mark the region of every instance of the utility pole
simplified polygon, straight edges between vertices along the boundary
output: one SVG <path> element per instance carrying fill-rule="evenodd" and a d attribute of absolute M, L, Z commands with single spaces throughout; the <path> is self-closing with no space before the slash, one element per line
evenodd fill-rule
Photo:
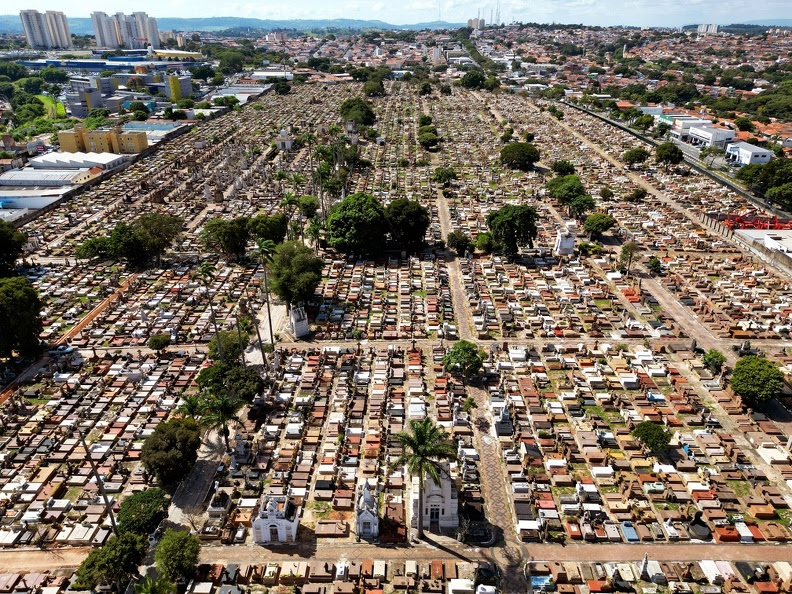
<path fill-rule="evenodd" d="M 89 449 L 86 442 L 85 437 L 82 431 L 78 429 L 77 431 L 88 460 L 105 504 L 106 509 L 108 513 L 115 536 L 119 535 L 113 510 L 107 495 L 103 481 L 99 473 L 96 465 L 90 455 Z"/>

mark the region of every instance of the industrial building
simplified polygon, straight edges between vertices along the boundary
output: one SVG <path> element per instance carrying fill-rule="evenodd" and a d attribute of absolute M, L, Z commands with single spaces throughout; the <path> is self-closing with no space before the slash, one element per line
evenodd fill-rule
<path fill-rule="evenodd" d="M 28 161 L 29 166 L 38 169 L 70 169 L 97 168 L 103 170 L 110 170 L 124 164 L 128 160 L 127 156 L 110 153 L 92 153 L 76 152 L 74 153 L 50 153 L 32 158 Z"/>
<path fill-rule="evenodd" d="M 732 164 L 743 166 L 753 164 L 764 164 L 769 162 L 773 156 L 773 152 L 769 150 L 744 142 L 736 142 L 731 144 L 726 148 L 727 158 Z"/>

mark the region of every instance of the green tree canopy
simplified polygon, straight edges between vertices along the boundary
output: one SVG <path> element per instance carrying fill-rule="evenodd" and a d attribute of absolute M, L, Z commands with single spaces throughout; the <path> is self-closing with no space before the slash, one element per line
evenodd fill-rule
<path fill-rule="evenodd" d="M 453 167 L 437 167 L 434 171 L 432 176 L 432 180 L 445 186 L 448 186 L 452 180 L 457 180 L 457 174 Z"/>
<path fill-rule="evenodd" d="M 182 580 L 189 581 L 195 573 L 199 558 L 201 545 L 198 537 L 189 533 L 188 531 L 167 529 L 158 544 L 154 555 L 157 572 L 166 579 L 174 581 Z"/>
<path fill-rule="evenodd" d="M 170 334 L 164 333 L 158 333 L 153 335 L 148 339 L 147 344 L 148 348 L 157 352 L 161 351 L 171 344 L 171 339 Z"/>
<path fill-rule="evenodd" d="M 424 237 L 430 223 L 430 217 L 427 209 L 418 202 L 409 200 L 404 197 L 390 202 L 385 211 L 386 217 L 390 232 L 391 239 L 397 248 L 411 252 L 420 248 L 424 242 Z"/>
<path fill-rule="evenodd" d="M 519 247 L 528 244 L 531 248 L 538 232 L 536 224 L 538 216 L 534 208 L 526 205 L 513 205 L 509 204 L 487 215 L 486 222 L 494 240 L 499 244 L 507 257 L 512 258 L 518 254 Z"/>
<path fill-rule="evenodd" d="M 288 228 L 289 218 L 283 213 L 277 213 L 270 216 L 262 215 L 258 215 L 249 219 L 248 224 L 250 233 L 256 240 L 270 240 L 277 244 L 282 243 L 286 237 Z"/>
<path fill-rule="evenodd" d="M 242 358 L 244 351 L 249 344 L 249 336 L 247 332 L 232 330 L 225 331 L 221 331 L 210 339 L 208 346 L 208 351 L 209 357 L 215 360 L 220 359 L 220 351 L 222 350 L 224 361 L 235 364 Z M 219 349 L 217 342 L 219 338 L 221 343 Z"/>
<path fill-rule="evenodd" d="M 240 261 L 245 255 L 250 234 L 249 227 L 249 220 L 246 216 L 233 219 L 214 218 L 206 222 L 200 234 L 201 239 L 205 247 L 210 250 L 221 254 L 230 261 Z"/>
<path fill-rule="evenodd" d="M 347 99 L 341 104 L 339 110 L 342 117 L 345 121 L 353 120 L 358 125 L 372 126 L 376 120 L 376 117 L 372 107 L 371 103 L 359 97 Z"/>
<path fill-rule="evenodd" d="M 684 155 L 679 147 L 671 142 L 666 142 L 657 146 L 655 153 L 655 159 L 657 163 L 662 164 L 667 168 L 672 165 L 676 165 L 680 163 L 684 160 Z"/>
<path fill-rule="evenodd" d="M 551 170 L 559 176 L 571 175 L 575 173 L 575 167 L 570 161 L 566 160 L 555 160 L 551 166 Z"/>
<path fill-rule="evenodd" d="M 666 451 L 670 443 L 671 438 L 671 434 L 660 425 L 649 421 L 645 421 L 638 424 L 632 431 L 632 435 L 638 439 L 654 454 L 660 454 Z"/>
<path fill-rule="evenodd" d="M 712 348 L 705 352 L 702 359 L 705 366 L 706 366 L 714 373 L 719 373 L 726 361 L 725 355 L 718 350 L 713 348 Z"/>
<path fill-rule="evenodd" d="M 586 190 L 578 176 L 572 175 L 559 176 L 552 179 L 546 184 L 547 193 L 553 198 L 565 205 L 569 204 L 576 198 L 580 196 L 586 195 Z"/>
<path fill-rule="evenodd" d="M 12 274 L 15 268 L 16 261 L 22 254 L 23 249 L 27 241 L 27 235 L 17 230 L 10 222 L 4 221 L 0 221 L 0 277 Z"/>
<path fill-rule="evenodd" d="M 467 251 L 472 251 L 473 245 L 471 239 L 462 230 L 456 230 L 448 234 L 447 239 L 447 246 L 459 255 L 464 255 Z"/>
<path fill-rule="evenodd" d="M 296 304 L 307 301 L 312 297 L 316 288 L 321 281 L 323 262 L 321 258 L 316 257 L 311 249 L 299 242 L 284 242 L 277 247 L 269 269 L 272 292 L 285 302 L 289 308 Z"/>
<path fill-rule="evenodd" d="M 437 146 L 440 140 L 436 133 L 429 131 L 421 133 L 418 137 L 418 141 L 421 146 L 425 149 L 431 149 Z"/>
<path fill-rule="evenodd" d="M 594 213 L 587 217 L 584 223 L 584 230 L 589 233 L 591 238 L 597 237 L 606 232 L 616 224 L 616 220 L 612 217 L 604 213 Z"/>
<path fill-rule="evenodd" d="M 388 222 L 386 212 L 379 200 L 373 196 L 362 193 L 355 193 L 347 197 L 334 207 L 327 220 L 327 239 L 329 245 L 341 252 L 352 255 L 374 255 L 380 253 L 384 246 L 383 239 L 388 231 Z"/>
<path fill-rule="evenodd" d="M 739 358 L 731 376 L 731 388 L 743 401 L 747 406 L 758 407 L 767 401 L 780 395 L 784 385 L 784 376 L 775 364 L 765 358 L 751 355 Z"/>
<path fill-rule="evenodd" d="M 628 150 L 623 154 L 622 159 L 623 162 L 631 166 L 645 162 L 649 158 L 650 154 L 644 147 L 637 147 Z"/>
<path fill-rule="evenodd" d="M 525 142 L 515 142 L 507 145 L 500 150 L 500 159 L 501 163 L 510 168 L 525 171 L 530 170 L 536 162 L 540 160 L 540 154 L 537 148 L 532 144 Z"/>
<path fill-rule="evenodd" d="M 165 492 L 158 488 L 152 488 L 144 491 L 139 491 L 129 496 L 123 501 L 117 514 L 118 528 L 121 533 L 130 532 L 141 535 L 147 536 L 154 532 L 161 521 L 167 517 L 167 512 L 170 502 Z"/>
<path fill-rule="evenodd" d="M 202 391 L 218 392 L 224 388 L 245 402 L 250 402 L 263 391 L 265 386 L 264 381 L 256 370 L 250 367 L 234 364 L 227 364 L 216 362 L 211 365 L 202 369 L 195 380 Z"/>
<path fill-rule="evenodd" d="M 454 344 L 450 350 L 444 355 L 442 361 L 444 366 L 449 370 L 460 374 L 467 379 L 471 378 L 481 370 L 484 360 L 484 354 L 478 346 L 471 342 L 464 340 L 460 340 Z"/>
<path fill-rule="evenodd" d="M 39 351 L 39 336 L 43 329 L 40 313 L 42 305 L 38 293 L 27 278 L 21 277 L 0 278 L 0 357 L 9 358 L 16 352 L 23 357 L 34 356 Z"/>
<path fill-rule="evenodd" d="M 157 425 L 154 431 L 144 442 L 141 454 L 141 460 L 147 471 L 155 475 L 160 485 L 164 488 L 169 490 L 175 488 L 182 479 L 186 477 L 197 458 L 197 452 L 200 445 L 200 432 L 194 419 L 186 418 L 176 418 Z"/>
<path fill-rule="evenodd" d="M 102 548 L 93 549 L 77 570 L 72 588 L 83 590 L 94 590 L 100 585 L 111 585 L 119 592 L 124 588 L 137 571 L 144 558 L 148 544 L 147 537 L 128 532 L 110 538 Z"/>
<path fill-rule="evenodd" d="M 479 69 L 471 69 L 463 75 L 461 82 L 462 86 L 467 89 L 479 89 L 483 87 L 486 79 L 485 75 Z"/>

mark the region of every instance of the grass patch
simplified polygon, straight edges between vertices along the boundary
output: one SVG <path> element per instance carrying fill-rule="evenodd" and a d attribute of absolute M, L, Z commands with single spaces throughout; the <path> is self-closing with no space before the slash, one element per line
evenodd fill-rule
<path fill-rule="evenodd" d="M 737 496 L 742 498 L 750 496 L 752 489 L 750 485 L 747 481 L 741 480 L 727 480 L 728 486 L 734 491 Z"/>
<path fill-rule="evenodd" d="M 319 520 L 323 520 L 327 518 L 332 510 L 330 504 L 324 501 L 314 501 L 311 506 L 315 517 Z"/>
<path fill-rule="evenodd" d="M 41 94 L 43 95 L 35 95 L 43 104 L 47 112 L 49 118 L 53 119 L 60 118 L 64 118 L 67 116 L 65 106 L 59 101 L 55 101 L 51 96 Z"/>
<path fill-rule="evenodd" d="M 778 515 L 777 523 L 781 524 L 787 527 L 789 527 L 792 522 L 792 510 L 788 509 L 780 509 L 776 510 L 777 517 Z"/>
<path fill-rule="evenodd" d="M 76 502 L 82 492 L 84 488 L 83 486 L 71 486 L 66 492 L 64 498 L 72 502 Z"/>

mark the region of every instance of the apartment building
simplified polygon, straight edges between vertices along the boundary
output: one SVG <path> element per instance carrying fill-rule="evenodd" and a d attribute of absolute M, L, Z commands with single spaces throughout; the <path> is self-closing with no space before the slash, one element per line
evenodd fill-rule
<path fill-rule="evenodd" d="M 75 153 L 80 152 L 127 154 L 137 154 L 149 147 L 145 131 L 125 131 L 120 128 L 89 130 L 79 123 L 73 130 L 58 131 L 58 138 L 63 152 Z"/>
<path fill-rule="evenodd" d="M 27 41 L 31 48 L 38 49 L 63 49 L 72 47 L 71 34 L 65 13 L 57 11 L 47 11 L 43 14 L 35 10 L 23 10 L 19 14 Z"/>
<path fill-rule="evenodd" d="M 156 20 L 150 17 L 144 12 L 136 12 L 130 15 L 119 12 L 112 16 L 100 11 L 92 13 L 91 17 L 97 44 L 100 47 L 115 49 L 125 48 L 130 49 L 141 49 L 150 46 L 156 49 L 160 48 L 160 36 Z"/>

